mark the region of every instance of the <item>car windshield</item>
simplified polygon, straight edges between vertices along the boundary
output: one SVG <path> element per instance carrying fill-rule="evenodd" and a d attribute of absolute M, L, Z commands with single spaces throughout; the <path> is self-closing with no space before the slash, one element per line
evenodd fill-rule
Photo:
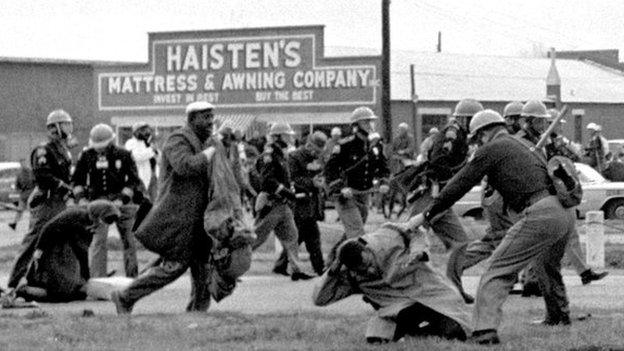
<path fill-rule="evenodd" d="M 575 163 L 578 172 L 580 183 L 602 183 L 607 182 L 603 176 L 590 166 L 585 164 L 579 163 Z"/>

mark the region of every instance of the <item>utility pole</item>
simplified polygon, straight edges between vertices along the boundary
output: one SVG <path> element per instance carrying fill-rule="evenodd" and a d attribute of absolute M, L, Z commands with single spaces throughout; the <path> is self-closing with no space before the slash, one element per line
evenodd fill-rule
<path fill-rule="evenodd" d="M 390 0 L 382 0 L 382 47 L 381 70 L 381 110 L 384 139 L 385 139 L 386 143 L 390 143 L 392 139 L 392 123 L 390 105 L 390 23 L 389 14 Z"/>
<path fill-rule="evenodd" d="M 438 31 L 437 49 L 437 53 L 441 53 L 442 49 L 442 35 L 441 31 Z"/>

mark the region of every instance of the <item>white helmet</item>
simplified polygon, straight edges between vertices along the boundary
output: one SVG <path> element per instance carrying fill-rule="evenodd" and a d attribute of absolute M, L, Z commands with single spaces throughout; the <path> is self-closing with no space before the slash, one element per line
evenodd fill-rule
<path fill-rule="evenodd" d="M 352 113 L 351 118 L 351 123 L 356 123 L 361 120 L 375 120 L 378 118 L 370 108 L 364 106 L 356 108 Z"/>
<path fill-rule="evenodd" d="M 499 113 L 495 111 L 490 109 L 486 109 L 475 114 L 472 119 L 469 126 L 470 132 L 470 137 L 475 136 L 478 131 L 486 127 L 496 124 L 504 125 L 507 123 L 504 119 Z"/>

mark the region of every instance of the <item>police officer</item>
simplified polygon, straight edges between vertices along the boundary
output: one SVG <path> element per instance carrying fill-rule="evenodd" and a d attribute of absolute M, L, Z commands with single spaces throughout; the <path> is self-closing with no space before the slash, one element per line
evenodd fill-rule
<path fill-rule="evenodd" d="M 269 133 L 271 142 L 265 146 L 265 150 L 256 163 L 257 170 L 262 180 L 259 194 L 256 203 L 256 209 L 257 215 L 255 225 L 257 240 L 253 246 L 254 251 L 265 242 L 271 231 L 275 231 L 275 236 L 280 240 L 288 258 L 291 272 L 290 276 L 293 281 L 311 279 L 312 276 L 301 271 L 298 255 L 298 232 L 290 205 L 295 199 L 295 195 L 291 188 L 291 181 L 287 158 L 287 150 L 292 142 L 292 137 L 295 133 L 287 123 L 276 123 L 271 126 Z M 286 273 L 279 270 L 279 267 L 275 267 L 274 272 L 279 274 Z"/>
<path fill-rule="evenodd" d="M 19 282 L 25 275 L 32 257 L 40 229 L 51 219 L 66 208 L 67 195 L 71 192 L 70 181 L 71 154 L 69 150 L 73 128 L 72 117 L 65 111 L 60 109 L 51 112 L 47 117 L 46 123 L 48 136 L 48 141 L 36 147 L 31 154 L 31 161 L 36 187 L 30 197 L 31 216 L 29 226 L 29 231 L 25 236 L 23 240 L 8 281 L 8 288 L 16 288 Z"/>
<path fill-rule="evenodd" d="M 369 193 L 373 186 L 373 179 L 387 176 L 389 172 L 386 159 L 380 147 L 370 147 L 368 138 L 369 134 L 374 132 L 374 121 L 378 118 L 369 107 L 358 107 L 352 112 L 351 119 L 353 134 L 341 140 L 334 148 L 326 166 L 325 173 L 331 192 L 335 193 L 339 192 L 336 209 L 345 229 L 346 238 L 358 237 L 364 234 L 364 226 L 368 213 Z"/>
<path fill-rule="evenodd" d="M 426 167 L 427 179 L 427 187 L 413 202 L 411 211 L 412 215 L 422 211 L 430 205 L 433 199 L 453 176 L 465 165 L 468 154 L 468 145 L 467 140 L 469 123 L 474 115 L 483 110 L 482 104 L 473 99 L 462 99 L 455 107 L 453 115 L 449 122 L 440 132 L 435 135 L 428 157 L 428 162 Z M 455 248 L 468 242 L 468 237 L 458 217 L 453 210 L 449 208 L 438 215 L 431 225 L 433 231 L 440 239 L 448 250 Z"/>
<path fill-rule="evenodd" d="M 526 121 L 523 128 L 517 135 L 522 137 L 534 144 L 537 144 L 541 136 L 546 130 L 553 119 L 552 115 L 555 111 L 548 112 L 545 105 L 541 101 L 535 100 L 530 100 L 523 106 L 522 115 Z M 589 284 L 591 281 L 600 280 L 606 276 L 609 272 L 595 272 L 587 265 L 582 257 L 578 232 L 575 231 L 571 237 L 566 252 L 571 263 L 581 278 L 583 285 Z M 542 151 L 548 160 L 557 155 L 569 157 L 575 155 L 561 140 L 557 141 L 557 138 L 564 138 L 556 134 L 549 136 L 552 138 Z M 526 269 L 524 276 L 523 296 L 540 295 L 540 290 L 537 282 L 537 278 L 532 269 Z M 573 158 L 572 161 L 577 161 L 577 158 Z"/>
<path fill-rule="evenodd" d="M 569 238 L 575 230 L 575 213 L 573 209 L 563 207 L 556 196 L 549 194 L 550 179 L 544 163 L 528 148 L 507 133 L 505 120 L 495 111 L 485 110 L 476 114 L 470 124 L 470 130 L 480 145 L 471 161 L 457 173 L 428 208 L 408 221 L 405 228 L 413 228 L 429 222 L 459 199 L 486 176 L 492 188 L 499 192 L 510 211 L 517 214 L 520 218 L 509 230 L 492 255 L 490 263 L 480 280 L 474 313 L 474 330 L 471 341 L 481 344 L 496 344 L 500 342 L 497 331 L 501 319 L 502 307 L 519 271 L 534 260 L 546 304 L 546 318 L 550 324 L 569 323 L 569 313 L 568 302 L 560 271 L 561 261 Z"/>
<path fill-rule="evenodd" d="M 288 160 L 289 168 L 295 192 L 295 199 L 294 217 L 299 236 L 298 243 L 305 243 L 314 272 L 320 276 L 324 269 L 324 262 L 321 247 L 320 232 L 317 221 L 324 219 L 323 207 L 320 203 L 322 194 L 321 190 L 324 186 L 324 180 L 322 176 L 322 154 L 328 137 L 322 132 L 316 131 L 307 138 L 307 142 L 289 155 Z M 287 266 L 287 257 L 284 250 L 275 266 L 276 271 L 285 274 Z"/>
<path fill-rule="evenodd" d="M 523 119 L 521 115 L 524 104 L 519 101 L 512 101 L 505 106 L 503 110 L 503 116 L 506 121 L 509 132 L 513 135 L 517 133 L 522 129 Z"/>
<path fill-rule="evenodd" d="M 122 241 L 125 273 L 129 277 L 136 277 L 138 273 L 135 238 L 131 230 L 138 207 L 132 200 L 142 200 L 142 184 L 138 174 L 137 167 L 129 151 L 114 145 L 115 135 L 111 127 L 105 124 L 98 124 L 91 129 L 90 134 L 89 147 L 84 150 L 79 157 L 72 180 L 74 187 L 74 195 L 76 199 L 85 198 L 90 201 L 98 199 L 104 199 L 112 201 L 118 206 L 121 215 L 116 224 Z M 91 277 L 102 277 L 107 275 L 107 241 L 109 226 L 103 223 L 95 231 L 93 241 L 90 248 L 90 265 Z"/>

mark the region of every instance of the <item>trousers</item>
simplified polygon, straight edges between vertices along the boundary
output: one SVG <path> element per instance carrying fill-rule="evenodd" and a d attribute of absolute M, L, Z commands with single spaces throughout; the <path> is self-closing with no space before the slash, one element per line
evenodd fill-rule
<path fill-rule="evenodd" d="M 346 238 L 349 239 L 361 236 L 365 234 L 364 225 L 366 222 L 368 214 L 368 210 L 369 194 L 362 193 L 360 194 L 354 194 L 352 198 L 336 201 L 336 210 L 345 230 Z"/>
<path fill-rule="evenodd" d="M 157 263 L 153 265 L 137 278 L 127 287 L 121 291 L 119 296 L 121 301 L 127 305 L 133 305 L 142 298 L 160 289 L 176 280 L 181 276 L 190 268 L 192 286 L 190 300 L 185 311 L 207 311 L 210 305 L 209 280 L 209 264 L 200 259 L 194 258 L 188 263 L 183 263 L 161 258 Z"/>
<path fill-rule="evenodd" d="M 430 224 L 434 233 L 442 242 L 447 250 L 454 249 L 468 242 L 469 240 L 468 236 L 456 213 L 452 209 L 448 209 L 434 219 Z M 433 198 L 429 192 L 416 199 L 411 206 L 411 216 L 413 216 L 424 211 L 432 202 Z"/>
<path fill-rule="evenodd" d="M 298 240 L 298 244 L 305 243 L 306 249 L 308 251 L 312 267 L 315 273 L 322 275 L 324 268 L 324 262 L 321 248 L 320 231 L 316 219 L 312 218 L 299 218 L 295 217 L 295 223 L 298 230 L 299 237 Z M 288 260 L 287 252 L 283 250 L 275 264 L 274 270 L 281 270 L 286 271 Z"/>
<path fill-rule="evenodd" d="M 132 229 L 136 213 L 139 205 L 131 204 L 119 206 L 121 215 L 116 225 L 119 233 L 123 249 L 124 270 L 127 277 L 134 277 L 138 276 L 138 268 L 136 242 Z M 110 226 L 100 222 L 100 225 L 96 228 L 90 248 L 90 265 L 89 263 L 91 277 L 107 277 L 107 260 L 108 256 L 107 240 Z"/>
<path fill-rule="evenodd" d="M 569 304 L 565 288 L 560 271 L 562 259 L 569 239 L 575 230 L 575 214 L 573 209 L 564 209 L 555 196 L 547 196 L 525 209 L 518 220 L 509 230 L 491 256 L 490 262 L 480 280 L 476 298 L 476 303 L 473 317 L 475 326 L 474 330 L 497 329 L 502 319 L 502 306 L 516 280 L 517 274 L 530 263 L 534 261 L 540 285 L 545 300 L 547 317 L 558 321 L 562 315 L 569 315 Z"/>
<path fill-rule="evenodd" d="M 284 203 L 279 203 L 274 205 L 268 213 L 261 217 L 257 217 L 255 223 L 255 231 L 257 238 L 255 242 L 252 246 L 253 250 L 257 249 L 260 246 L 266 241 L 271 231 L 274 231 L 275 235 L 280 241 L 288 258 L 289 267 L 292 272 L 301 272 L 301 264 L 298 255 L 299 244 L 298 239 L 298 231 L 294 219 L 293 211 Z"/>
<path fill-rule="evenodd" d="M 15 288 L 19 283 L 20 279 L 24 277 L 27 272 L 29 266 L 39 237 L 39 232 L 48 221 L 61 212 L 67 207 L 65 202 L 61 196 L 53 195 L 41 202 L 35 207 L 31 209 L 31 217 L 29 223 L 29 230 L 23 238 L 18 252 L 7 284 L 9 288 Z"/>

